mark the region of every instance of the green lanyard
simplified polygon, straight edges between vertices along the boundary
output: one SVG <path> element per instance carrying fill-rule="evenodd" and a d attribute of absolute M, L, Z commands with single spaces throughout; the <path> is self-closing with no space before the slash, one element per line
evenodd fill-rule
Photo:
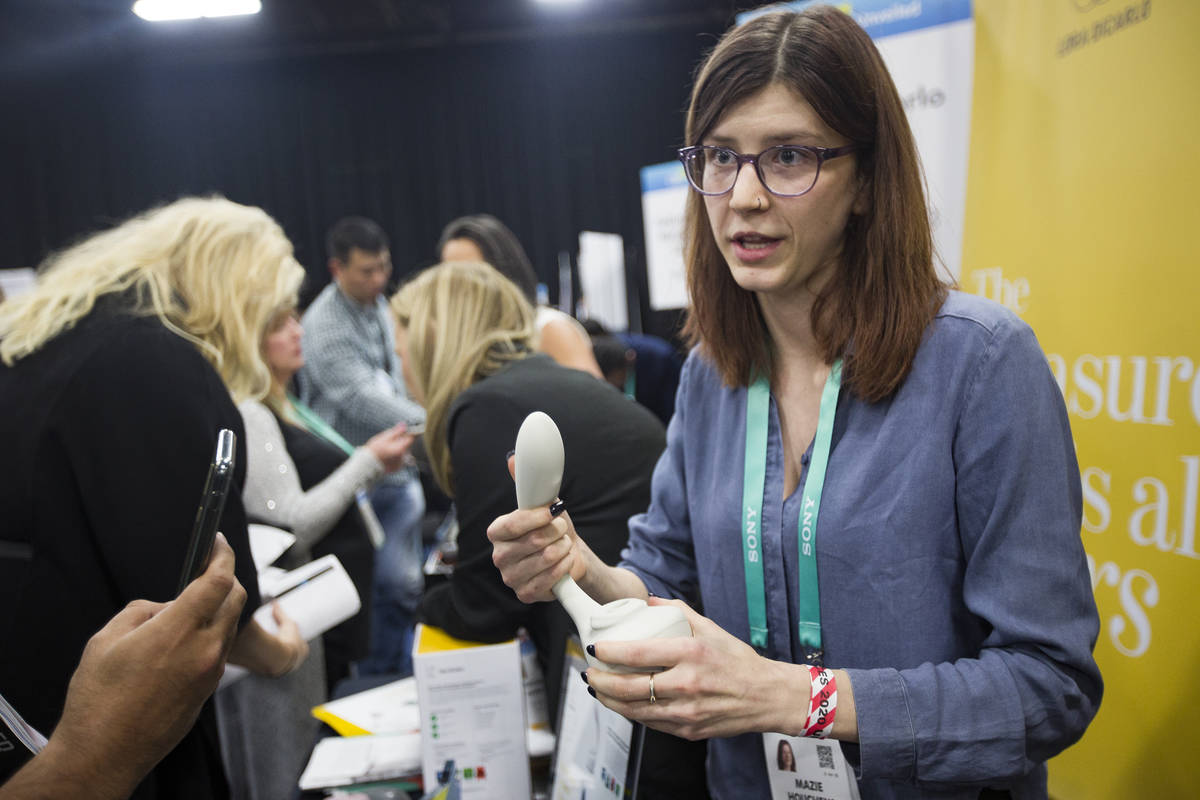
<path fill-rule="evenodd" d="M 306 406 L 289 393 L 287 399 L 296 415 L 312 433 L 324 439 L 343 450 L 347 455 L 352 455 L 355 448 L 331 426 L 311 409 Z"/>
<path fill-rule="evenodd" d="M 798 523 L 798 603 L 799 609 L 798 636 L 810 662 L 819 663 L 822 657 L 821 644 L 820 612 L 815 543 L 818 516 L 830 451 L 833 425 L 841 383 L 842 362 L 839 358 L 832 366 L 822 392 L 817 430 L 803 491 L 802 505 Z M 768 635 L 762 549 L 761 513 L 764 495 L 770 391 L 767 379 L 759 377 L 747 388 L 746 437 L 742 529 L 747 604 L 752 645 L 759 649 L 767 647 Z"/>
<path fill-rule="evenodd" d="M 624 395 L 630 399 L 636 399 L 636 371 L 627 366 L 626 378 L 624 384 Z"/>

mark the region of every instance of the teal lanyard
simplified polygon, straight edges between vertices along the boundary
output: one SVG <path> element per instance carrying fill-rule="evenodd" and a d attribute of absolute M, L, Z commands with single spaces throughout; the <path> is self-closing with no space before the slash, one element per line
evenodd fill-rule
<path fill-rule="evenodd" d="M 324 439 L 343 450 L 348 455 L 353 455 L 354 447 L 314 411 L 303 404 L 296 398 L 289 394 L 287 398 L 293 411 L 308 429 L 312 433 Z"/>
<path fill-rule="evenodd" d="M 817 430 L 803 490 L 802 505 L 798 523 L 798 602 L 799 610 L 798 635 L 809 660 L 818 664 L 822 658 L 820 616 L 815 543 L 818 517 L 831 444 L 833 425 L 841 383 L 842 362 L 839 358 L 832 366 L 822 392 Z M 742 530 L 747 603 L 752 645 L 761 649 L 767 647 L 768 637 L 762 546 L 761 514 L 764 498 L 770 392 L 768 381 L 760 376 L 747 388 L 746 437 Z"/>
<path fill-rule="evenodd" d="M 636 399 L 636 372 L 632 367 L 626 366 L 626 378 L 624 384 L 624 395 L 630 399 Z"/>

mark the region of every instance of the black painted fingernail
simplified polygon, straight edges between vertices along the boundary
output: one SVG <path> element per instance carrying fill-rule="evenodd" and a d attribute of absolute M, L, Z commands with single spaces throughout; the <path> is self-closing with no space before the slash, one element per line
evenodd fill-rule
<path fill-rule="evenodd" d="M 552 516 L 557 516 L 565 510 L 565 501 L 559 500 L 549 506 L 549 510 Z"/>
<path fill-rule="evenodd" d="M 594 689 L 593 688 L 589 686 L 587 689 L 588 693 L 594 698 L 596 697 L 596 693 Z"/>
<path fill-rule="evenodd" d="M 506 463 L 508 459 L 513 457 L 515 454 L 515 450 L 511 450 L 506 453 L 505 459 Z"/>
<path fill-rule="evenodd" d="M 582 679 L 585 684 L 589 684 L 588 678 L 586 672 L 581 672 L 580 674 Z"/>
<path fill-rule="evenodd" d="M 585 649 L 588 655 L 595 657 L 595 648 L 594 644 L 588 644 Z"/>

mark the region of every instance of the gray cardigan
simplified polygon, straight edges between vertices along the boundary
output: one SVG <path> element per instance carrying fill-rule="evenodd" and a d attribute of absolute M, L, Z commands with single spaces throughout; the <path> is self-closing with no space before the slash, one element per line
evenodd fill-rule
<path fill-rule="evenodd" d="M 323 645 L 319 636 L 310 643 L 310 655 L 296 671 L 276 679 L 251 675 L 215 694 L 222 751 L 232 797 L 242 800 L 270 800 L 293 795 L 320 725 L 310 714 L 310 709 L 326 700 Z M 330 531 L 355 498 L 356 490 L 366 487 L 383 474 L 383 466 L 367 448 L 359 446 L 346 462 L 308 492 L 303 491 L 297 470 L 286 449 L 279 423 L 271 411 L 260 402 L 247 401 L 237 407 L 245 423 L 247 470 L 243 499 L 251 518 L 290 529 L 297 538 L 286 559 L 293 568 L 311 559 L 311 547 Z"/>
<path fill-rule="evenodd" d="M 383 465 L 365 446 L 356 448 L 348 460 L 317 485 L 306 491 L 302 490 L 298 472 L 285 446 L 278 420 L 265 405 L 257 401 L 246 401 L 237 406 L 244 420 L 246 433 L 247 475 L 242 497 L 249 518 L 288 529 L 297 537 L 293 552 L 306 559 L 313 545 L 325 535 L 354 501 L 356 490 L 368 488 L 385 473 Z"/>

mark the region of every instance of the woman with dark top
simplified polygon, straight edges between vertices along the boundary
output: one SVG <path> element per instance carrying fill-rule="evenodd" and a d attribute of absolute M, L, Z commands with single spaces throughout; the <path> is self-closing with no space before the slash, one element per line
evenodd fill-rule
<path fill-rule="evenodd" d="M 615 564 L 628 536 L 627 518 L 649 500 L 650 477 L 665 440 L 662 426 L 651 413 L 584 372 L 564 367 L 532 349 L 534 316 L 532 307 L 513 283 L 484 263 L 446 263 L 427 270 L 403 287 L 391 301 L 397 320 L 397 350 L 402 359 L 405 381 L 427 411 L 426 447 L 437 484 L 455 500 L 459 521 L 458 560 L 449 581 L 426 592 L 418 618 L 463 639 L 492 642 L 508 639 L 524 626 L 536 646 L 546 679 L 551 718 L 557 719 L 566 639 L 575 628 L 558 602 L 525 605 L 504 585 L 493 563 L 485 527 L 516 500 L 506 461 L 527 414 L 539 409 L 559 421 L 566 457 L 560 494 L 570 505 L 570 516 L 599 559 Z M 664 736 L 647 740 L 643 797 L 705 796 L 699 762 L 704 748 Z M 697 769 L 680 768 L 689 760 Z"/>
<path fill-rule="evenodd" d="M 798 780 L 821 782 L 820 761 L 835 765 L 842 751 L 863 798 L 1047 796 L 1047 760 L 1079 739 L 1098 709 L 1103 685 L 1093 654 L 1099 623 L 1080 534 L 1080 477 L 1062 395 L 1029 326 L 998 304 L 950 290 L 938 280 L 917 152 L 898 93 L 873 42 L 851 17 L 826 4 L 795 13 L 767 13 L 727 32 L 697 72 L 680 157 L 690 184 L 685 258 L 691 303 L 686 331 L 695 346 L 684 366 L 665 453 L 656 469 L 649 510 L 631 520 L 629 545 L 616 568 L 592 556 L 587 542 L 544 508 L 511 512 L 489 527 L 496 565 L 521 598 L 536 602 L 567 572 L 599 603 L 627 597 L 677 605 L 691 622 L 693 638 L 587 643 L 598 659 L 630 669 L 625 674 L 590 667 L 585 675 L 598 700 L 627 717 L 682 736 L 709 738 L 709 783 L 720 798 L 769 797 L 774 732 L 793 738 Z"/>
<path fill-rule="evenodd" d="M 549 355 L 559 364 L 587 372 L 598 378 L 603 377 L 592 351 L 590 339 L 582 325 L 574 317 L 546 305 L 537 305 L 537 275 L 524 249 L 512 231 L 497 218 L 489 214 L 475 214 L 457 218 L 445 226 L 437 246 L 437 253 L 441 261 L 471 261 L 488 263 L 516 284 L 535 309 L 535 336 L 534 349 Z"/>
<path fill-rule="evenodd" d="M 270 377 L 256 350 L 268 322 L 278 308 L 294 301 L 303 273 L 282 230 L 265 212 L 221 199 L 188 198 L 149 212 L 60 253 L 44 264 L 36 290 L 0 305 L 0 419 L 4 420 L 7 463 L 18 466 L 0 482 L 0 602 L 0 640 L 9 651 L 0 662 L 0 682 L 6 696 L 31 724 L 48 734 L 62 711 L 68 680 L 89 637 L 136 597 L 165 602 L 175 595 L 197 506 L 219 429 L 230 428 L 239 439 L 234 485 L 219 526 L 236 554 L 235 573 L 248 595 L 230 660 L 260 675 L 281 676 L 301 665 L 308 650 L 294 623 L 277 614 L 281 632 L 270 634 L 248 616 L 260 603 L 240 493 L 246 461 L 244 429 L 233 398 L 265 395 Z M 136 789 L 134 798 L 219 798 L 228 796 L 211 704 L 206 704 L 193 728 Z M 0 780 L 19 764 L 20 753 L 0 751 Z M 219 353 L 245 352 L 236 371 Z M 102 735 L 137 735 L 110 730 Z"/>
<path fill-rule="evenodd" d="M 245 424 L 248 466 L 242 498 L 249 519 L 291 530 L 297 540 L 274 564 L 291 570 L 325 554 L 337 555 L 364 602 L 370 595 L 375 552 L 366 525 L 379 526 L 363 494 L 383 474 L 401 468 L 413 440 L 400 425 L 377 434 L 356 450 L 314 414 L 286 393 L 285 388 L 304 362 L 301 344 L 302 330 L 292 305 L 278 310 L 262 338 L 261 354 L 271 374 L 271 385 L 263 400 L 246 399 L 237 406 Z M 366 656 L 369 643 L 370 604 L 366 601 L 359 612 L 312 643 L 312 655 L 302 667 L 282 680 L 264 680 L 251 676 L 217 693 L 217 704 L 223 753 L 234 799 L 261 800 L 288 796 L 295 788 L 320 726 L 310 709 L 326 700 L 335 682 L 349 675 L 351 663 Z M 238 353 L 228 353 L 228 361 L 236 364 Z"/>

